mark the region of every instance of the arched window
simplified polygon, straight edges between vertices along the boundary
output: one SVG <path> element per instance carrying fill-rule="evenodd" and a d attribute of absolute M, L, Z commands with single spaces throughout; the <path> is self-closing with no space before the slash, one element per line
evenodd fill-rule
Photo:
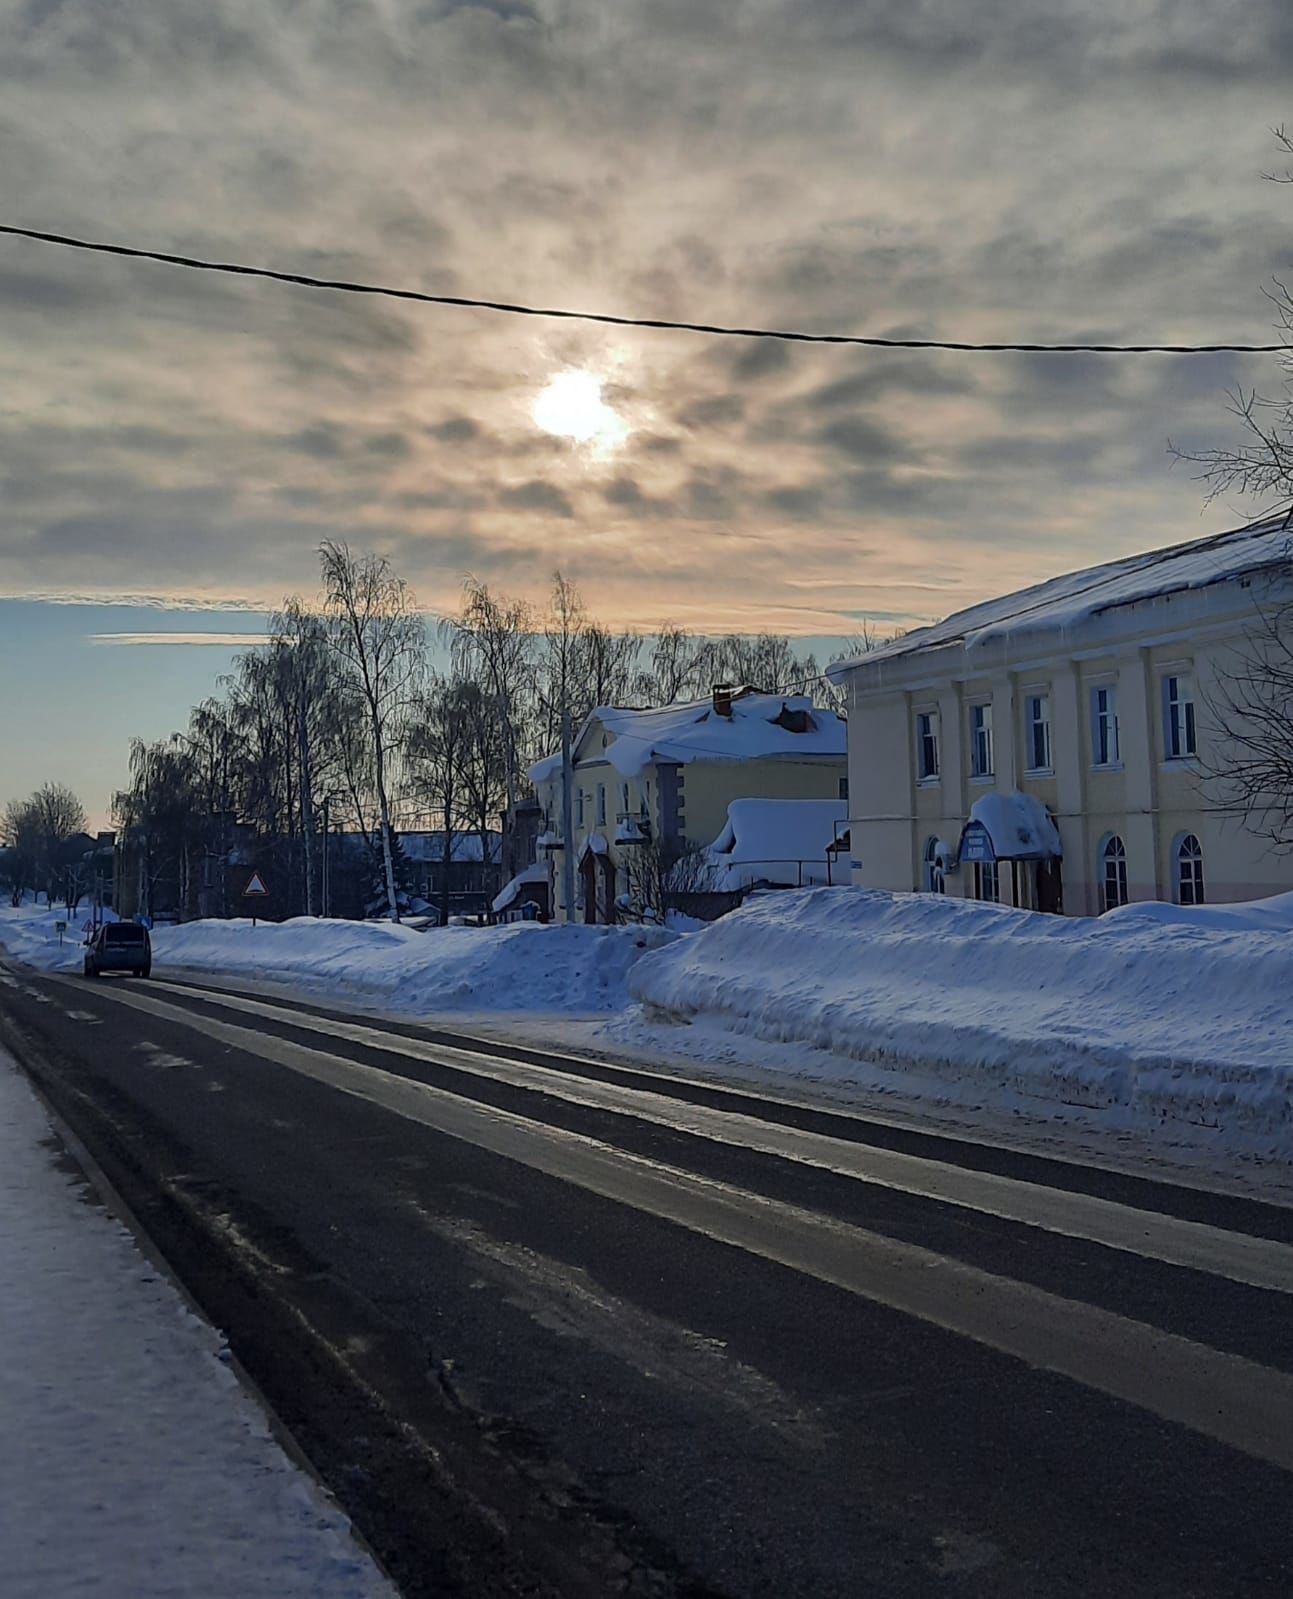
<path fill-rule="evenodd" d="M 1100 861 L 1102 910 L 1107 911 L 1127 903 L 1128 898 L 1126 854 L 1122 839 L 1116 835 L 1110 835 L 1102 847 Z"/>
<path fill-rule="evenodd" d="M 923 858 L 924 864 L 924 891 L 938 894 L 945 893 L 945 878 L 940 839 L 931 836 L 925 845 Z"/>
<path fill-rule="evenodd" d="M 1186 834 L 1177 841 L 1175 853 L 1177 884 L 1177 901 L 1182 905 L 1202 905 L 1205 901 L 1202 849 L 1196 835 Z"/>

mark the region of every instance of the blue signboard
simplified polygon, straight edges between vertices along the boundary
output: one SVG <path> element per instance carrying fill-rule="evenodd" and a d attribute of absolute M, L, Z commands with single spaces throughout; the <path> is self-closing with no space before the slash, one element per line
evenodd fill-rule
<path fill-rule="evenodd" d="M 963 863 L 993 863 L 996 859 L 991 839 L 987 829 L 980 823 L 976 821 L 968 823 L 962 834 L 959 850 L 959 860 Z"/>

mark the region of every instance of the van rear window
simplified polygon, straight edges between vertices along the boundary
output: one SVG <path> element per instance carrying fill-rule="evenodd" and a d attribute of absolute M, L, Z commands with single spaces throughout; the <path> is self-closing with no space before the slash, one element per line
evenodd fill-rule
<path fill-rule="evenodd" d="M 110 943 L 129 944 L 142 944 L 146 937 L 146 930 L 141 926 L 130 924 L 109 924 L 105 930 L 105 940 Z"/>

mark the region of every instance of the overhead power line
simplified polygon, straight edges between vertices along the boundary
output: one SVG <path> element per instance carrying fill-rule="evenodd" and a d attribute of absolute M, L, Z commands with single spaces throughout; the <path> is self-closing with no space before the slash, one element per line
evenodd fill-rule
<path fill-rule="evenodd" d="M 0 233 L 81 251 L 151 261 L 194 270 L 270 280 L 296 286 L 528 317 L 746 339 L 770 339 L 796 343 L 972 353 L 1145 354 L 1277 353 L 1288 349 L 1283 343 L 1129 344 L 1099 343 L 982 342 L 871 336 L 717 324 L 546 307 L 473 297 L 439 294 L 193 257 L 151 249 L 90 240 L 0 223 Z"/>

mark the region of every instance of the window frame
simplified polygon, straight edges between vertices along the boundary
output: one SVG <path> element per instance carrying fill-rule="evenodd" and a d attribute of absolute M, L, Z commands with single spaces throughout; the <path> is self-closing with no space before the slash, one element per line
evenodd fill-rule
<path fill-rule="evenodd" d="M 937 707 L 930 707 L 915 711 L 917 782 L 931 785 L 941 781 L 940 715 Z M 932 762 L 927 765 L 926 758 L 928 752 L 932 757 Z"/>
<path fill-rule="evenodd" d="M 597 827 L 605 826 L 607 822 L 607 799 L 605 783 L 598 783 L 596 791 L 596 807 L 595 814 Z"/>
<path fill-rule="evenodd" d="M 989 699 L 970 703 L 969 708 L 970 780 L 991 780 L 995 775 L 995 753 L 993 733 L 993 701 Z M 986 756 L 986 765 L 980 759 L 980 740 Z M 976 716 L 982 718 L 976 726 Z"/>
<path fill-rule="evenodd" d="M 1099 853 L 1101 914 L 1129 903 L 1126 846 L 1120 834 L 1110 833 L 1102 841 Z M 1118 897 L 1111 899 L 1109 891 L 1110 887 L 1111 867 L 1115 892 Z"/>
<path fill-rule="evenodd" d="M 1166 761 L 1177 762 L 1194 759 L 1198 753 L 1196 700 L 1193 691 L 1193 674 L 1190 670 L 1179 669 L 1162 674 L 1164 756 Z M 1186 693 L 1181 695 L 1181 685 L 1185 685 Z"/>
<path fill-rule="evenodd" d="M 1202 846 L 1197 834 L 1192 832 L 1179 835 L 1173 846 L 1174 884 L 1175 902 L 1182 906 L 1197 906 L 1206 904 L 1206 884 Z M 1189 897 L 1187 897 L 1187 866 L 1189 881 Z M 1187 845 L 1194 848 L 1187 854 Z"/>
<path fill-rule="evenodd" d="M 1091 761 L 1094 770 L 1116 770 L 1122 766 L 1118 704 L 1118 685 L 1115 680 L 1091 685 L 1090 694 L 1091 738 Z M 1101 710 L 1099 703 L 1101 695 L 1106 696 L 1105 710 Z M 1104 746 L 1103 757 L 1101 746 L 1103 741 Z"/>
<path fill-rule="evenodd" d="M 1000 863 L 995 860 L 988 862 L 973 862 L 973 897 L 977 902 L 984 903 L 1000 904 Z M 985 891 L 989 882 L 991 886 L 991 894 Z"/>
<path fill-rule="evenodd" d="M 1049 775 L 1054 771 L 1053 758 L 1051 704 L 1051 694 L 1048 687 L 1025 691 L 1025 728 L 1026 772 L 1035 775 Z M 1036 737 L 1038 728 L 1042 730 L 1044 760 L 1037 762 Z M 1045 717 L 1034 716 L 1034 707 L 1045 705 Z"/>
<path fill-rule="evenodd" d="M 946 875 L 943 863 L 939 858 L 938 848 L 940 841 L 936 835 L 930 835 L 926 842 L 922 855 L 923 875 L 922 892 L 941 895 L 946 895 Z"/>

